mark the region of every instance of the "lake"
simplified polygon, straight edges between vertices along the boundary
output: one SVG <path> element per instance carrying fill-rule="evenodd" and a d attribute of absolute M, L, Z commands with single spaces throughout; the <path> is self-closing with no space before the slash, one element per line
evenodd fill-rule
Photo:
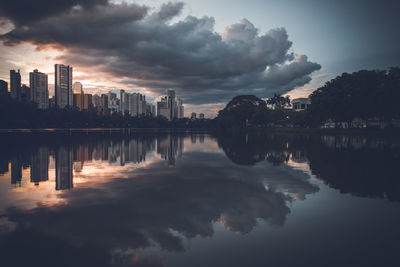
<path fill-rule="evenodd" d="M 400 139 L 386 136 L 366 136 L 286 134 L 280 133 L 235 135 L 219 137 L 199 132 L 174 133 L 160 132 L 137 132 L 133 130 L 56 130 L 28 131 L 0 132 L 0 265 L 5 267 L 16 266 L 105 266 L 219 266 L 400 266 Z"/>

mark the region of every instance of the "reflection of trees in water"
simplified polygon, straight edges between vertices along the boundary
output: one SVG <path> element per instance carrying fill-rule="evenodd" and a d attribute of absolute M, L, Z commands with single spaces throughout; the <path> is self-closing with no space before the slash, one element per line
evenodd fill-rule
<path fill-rule="evenodd" d="M 307 146 L 310 141 L 309 136 L 284 135 L 264 134 L 250 133 L 252 134 L 243 135 L 221 136 L 218 139 L 218 145 L 222 148 L 229 159 L 233 162 L 240 165 L 254 165 L 259 162 L 266 160 L 277 166 L 286 162 L 288 162 L 292 155 L 299 155 L 299 149 L 304 150 L 305 146 Z"/>
<path fill-rule="evenodd" d="M 400 159 L 399 141 L 388 138 L 384 139 L 361 137 L 342 137 L 326 136 L 321 138 L 321 144 L 309 147 L 307 152 L 312 172 L 330 186 L 344 193 L 350 193 L 357 196 L 384 198 L 393 201 L 400 201 L 400 184 L 398 163 Z"/>
<path fill-rule="evenodd" d="M 184 239 L 190 239 L 197 236 L 210 237 L 214 234 L 213 224 L 218 221 L 229 231 L 245 234 L 251 231 L 257 224 L 260 219 L 274 225 L 283 225 L 289 210 L 287 203 L 290 197 L 274 189 L 268 189 L 257 179 L 264 175 L 263 170 L 254 170 L 250 172 L 240 167 L 233 167 L 228 170 L 220 166 L 226 162 L 223 156 L 208 158 L 207 162 L 197 154 L 179 168 L 166 168 L 162 162 L 152 164 L 151 168 L 139 169 L 134 179 L 116 179 L 101 188 L 77 188 L 62 195 L 68 201 L 68 205 L 50 209 L 42 207 L 27 213 L 22 211 L 14 210 L 7 214 L 11 221 L 24 222 L 30 229 L 70 243 L 94 244 L 110 248 L 132 249 L 145 248 L 156 244 L 166 251 L 185 251 Z M 254 179 L 231 178 L 234 177 L 244 177 L 249 174 Z M 310 189 L 299 184 L 306 193 Z M 270 186 L 275 189 L 280 186 Z"/>
<path fill-rule="evenodd" d="M 266 159 L 274 165 L 279 165 L 286 162 L 290 159 L 296 162 L 309 162 L 312 173 L 316 175 L 330 186 L 344 193 L 350 193 L 357 196 L 386 198 L 393 201 L 400 201 L 400 179 L 398 179 L 398 163 L 400 159 L 400 140 L 388 137 L 356 136 L 333 136 L 282 134 L 256 134 L 244 136 L 225 136 L 218 139 L 219 144 L 233 163 L 244 165 L 253 165 Z"/>
<path fill-rule="evenodd" d="M 6 215 L 11 222 L 21 223 L 16 232 L 10 233 L 10 239 L 22 241 L 28 236 L 40 234 L 43 238 L 31 237 L 37 244 L 48 251 L 55 250 L 46 246 L 47 243 L 59 243 L 66 254 L 84 258 L 97 252 L 103 263 L 95 266 L 109 266 L 103 262 L 112 261 L 116 266 L 128 263 L 134 266 L 157 266 L 157 262 L 138 256 L 135 250 L 156 245 L 167 251 L 185 251 L 185 241 L 199 236 L 210 237 L 214 235 L 214 223 L 219 222 L 227 230 L 243 234 L 249 233 L 261 221 L 274 225 L 283 225 L 290 210 L 287 204 L 294 199 L 291 195 L 299 195 L 300 200 L 319 189 L 306 179 L 299 178 L 297 173 L 293 173 L 282 167 L 245 168 L 227 161 L 223 155 L 203 152 L 188 152 L 176 168 L 165 168 L 164 162 L 156 162 L 134 172 L 121 174 L 125 177 L 130 175 L 133 179 L 116 179 L 95 188 L 78 187 L 73 190 L 62 192 L 61 196 L 68 204 L 50 208 L 42 206 L 28 212 L 16 209 L 9 210 Z M 118 140 L 97 139 L 85 146 L 80 143 L 70 143 L 59 150 L 58 145 L 50 146 L 51 153 L 58 151 L 60 164 L 63 157 L 68 163 L 68 171 L 73 167 L 68 160 L 73 156 L 77 160 L 86 160 L 94 157 L 92 151 L 98 151 L 98 156 L 107 159 L 106 154 L 113 153 L 114 149 L 101 149 L 105 144 L 119 144 Z M 178 153 L 183 146 L 183 139 L 166 135 L 158 138 L 157 147 L 168 155 Z M 14 255 L 12 250 L 0 238 L 0 247 Z M 68 259 L 69 266 L 78 266 L 83 263 Z M 280 158 L 278 154 L 262 152 L 265 159 L 269 155 Z M 80 246 L 85 255 L 76 254 L 76 246 Z M 59 258 L 60 254 L 57 249 L 54 253 L 54 263 Z M 286 140 L 282 139 L 278 146 L 286 146 Z M 274 153 L 280 153 L 279 149 L 275 148 Z M 132 257 L 138 261 L 131 262 Z M 106 254 L 112 250 L 112 255 Z M 270 142 L 273 147 L 275 142 Z M 121 148 L 115 150 L 120 152 Z"/>

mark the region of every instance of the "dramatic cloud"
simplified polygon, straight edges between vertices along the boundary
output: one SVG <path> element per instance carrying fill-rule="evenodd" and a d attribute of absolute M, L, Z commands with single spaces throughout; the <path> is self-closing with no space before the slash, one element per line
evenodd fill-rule
<path fill-rule="evenodd" d="M 284 28 L 273 29 L 262 35 L 250 21 L 245 19 L 226 27 L 222 33 L 214 32 L 214 18 L 210 17 L 199 18 L 191 16 L 177 22 L 172 22 L 181 12 L 184 5 L 180 2 L 163 4 L 158 11 L 150 13 L 148 7 L 130 3 L 112 3 L 100 0 L 80 1 L 68 1 L 59 7 L 49 6 L 48 10 L 26 20 L 11 11 L 14 5 L 7 1 L 0 4 L 0 10 L 16 27 L 0 37 L 5 45 L 13 46 L 26 42 L 31 43 L 39 47 L 51 45 L 64 49 L 63 55 L 59 57 L 60 61 L 80 67 L 91 67 L 94 72 L 105 72 L 121 78 L 121 82 L 145 88 L 154 93 L 164 93 L 166 88 L 175 88 L 187 103 L 197 104 L 225 102 L 237 94 L 255 94 L 260 97 L 270 96 L 273 92 L 285 92 L 309 82 L 311 73 L 321 68 L 320 64 L 309 62 L 305 55 L 297 56 L 289 52 L 292 45 Z"/>

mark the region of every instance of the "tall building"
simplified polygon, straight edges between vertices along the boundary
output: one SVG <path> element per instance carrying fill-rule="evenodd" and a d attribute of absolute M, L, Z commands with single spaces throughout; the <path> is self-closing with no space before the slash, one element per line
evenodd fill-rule
<path fill-rule="evenodd" d="M 200 113 L 199 115 L 199 119 L 205 119 L 205 117 L 204 113 Z"/>
<path fill-rule="evenodd" d="M 90 94 L 86 94 L 84 93 L 82 84 L 79 82 L 75 82 L 73 86 L 73 106 L 77 108 L 82 111 L 85 110 L 89 110 L 90 108 L 93 104 L 93 96 Z"/>
<path fill-rule="evenodd" d="M 67 106 L 71 106 L 73 105 L 73 101 L 72 78 L 72 67 L 61 64 L 56 64 L 55 67 L 55 100 L 56 104 L 59 108 L 63 108 Z"/>
<path fill-rule="evenodd" d="M 172 119 L 176 118 L 175 100 L 175 91 L 173 90 L 167 90 L 168 105 L 170 114 L 170 120 L 174 120 Z"/>
<path fill-rule="evenodd" d="M 166 117 L 169 121 L 176 119 L 180 119 L 184 117 L 184 109 L 182 101 L 179 97 L 177 99 L 175 96 L 175 91 L 173 90 L 167 90 L 167 96 L 163 97 L 160 102 L 157 102 L 157 116 L 162 116 Z"/>
<path fill-rule="evenodd" d="M 130 100 L 129 103 L 129 114 L 134 117 L 142 115 L 146 113 L 146 105 L 145 96 L 139 93 L 134 93 L 129 95 Z"/>
<path fill-rule="evenodd" d="M 161 98 L 161 101 L 157 102 L 157 116 L 162 116 L 166 118 L 170 121 L 171 119 L 170 114 L 171 116 L 171 114 L 168 101 L 168 97 L 165 97 Z"/>
<path fill-rule="evenodd" d="M 175 116 L 179 119 L 185 118 L 184 117 L 184 108 L 183 104 L 182 99 L 178 97 L 176 103 L 177 116 Z"/>
<path fill-rule="evenodd" d="M 37 104 L 39 109 L 48 109 L 49 107 L 49 102 L 48 81 L 48 77 L 46 74 L 39 72 L 37 69 L 32 72 L 30 72 L 30 99 L 31 101 L 36 103 Z"/>
<path fill-rule="evenodd" d="M 120 90 L 120 111 L 123 116 L 128 115 L 129 113 L 130 99 L 129 94 L 124 91 L 125 90 Z"/>
<path fill-rule="evenodd" d="M 117 97 L 117 94 L 110 91 L 108 94 L 108 107 L 110 111 L 111 114 L 116 113 L 118 113 L 120 109 L 120 101 Z"/>
<path fill-rule="evenodd" d="M 106 94 L 102 94 L 101 97 L 101 111 L 100 111 L 103 115 L 107 115 L 109 114 L 109 110 L 108 103 L 109 102 L 108 95 Z"/>
<path fill-rule="evenodd" d="M 73 94 L 82 94 L 83 92 L 83 87 L 81 83 L 79 82 L 75 82 L 73 85 Z"/>
<path fill-rule="evenodd" d="M 153 117 L 157 116 L 156 115 L 156 110 L 155 105 L 154 105 L 147 103 L 146 104 L 146 115 Z"/>
<path fill-rule="evenodd" d="M 197 118 L 197 114 L 193 112 L 192 114 L 191 112 L 191 119 L 194 120 Z"/>
<path fill-rule="evenodd" d="M 92 102 L 94 107 L 98 109 L 102 108 L 101 107 L 101 97 L 98 95 L 96 94 L 92 96 Z"/>
<path fill-rule="evenodd" d="M 8 95 L 8 83 L 6 81 L 2 80 L 0 80 L 0 97 L 4 97 Z"/>
<path fill-rule="evenodd" d="M 17 73 L 15 70 L 10 70 L 10 87 L 11 97 L 15 99 L 20 100 L 21 94 L 21 78 L 20 71 L 19 69 Z"/>
<path fill-rule="evenodd" d="M 26 86 L 28 85 L 23 84 L 21 87 L 21 96 L 20 101 L 24 103 L 29 103 L 31 100 L 31 92 L 30 87 Z"/>

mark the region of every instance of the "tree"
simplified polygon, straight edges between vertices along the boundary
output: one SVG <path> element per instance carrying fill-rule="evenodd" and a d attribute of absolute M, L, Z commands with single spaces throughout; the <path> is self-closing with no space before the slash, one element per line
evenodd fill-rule
<path fill-rule="evenodd" d="M 271 105 L 273 108 L 274 109 L 283 109 L 287 107 L 290 107 L 291 105 L 290 97 L 288 96 L 284 97 L 281 95 L 275 93 L 273 97 L 272 97 L 267 100 L 267 104 Z"/>

